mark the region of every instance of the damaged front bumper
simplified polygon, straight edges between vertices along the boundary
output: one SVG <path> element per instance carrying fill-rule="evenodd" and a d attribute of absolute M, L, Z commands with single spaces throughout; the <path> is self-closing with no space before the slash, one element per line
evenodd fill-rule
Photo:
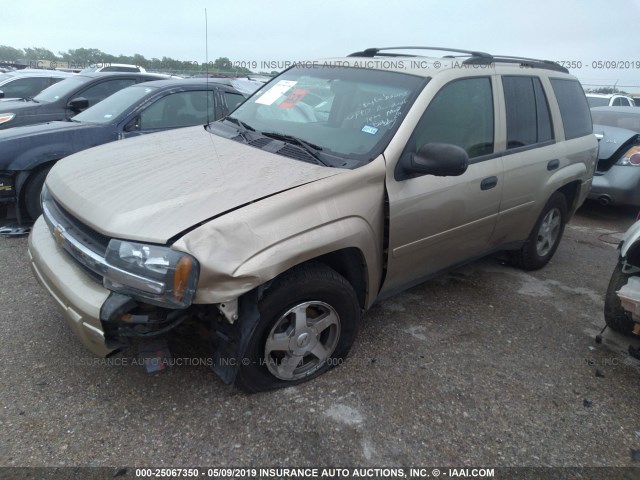
<path fill-rule="evenodd" d="M 69 326 L 80 340 L 90 351 L 99 356 L 106 356 L 114 350 L 106 346 L 104 335 L 100 319 L 100 309 L 111 293 L 93 280 L 78 266 L 58 248 L 42 217 L 40 217 L 34 225 L 29 238 L 29 257 L 30 265 L 36 278 L 54 299 L 62 311 Z"/>
<path fill-rule="evenodd" d="M 617 291 L 617 295 L 621 302 L 623 308 L 630 313 L 635 324 L 633 331 L 633 334 L 640 335 L 640 277 L 633 276 L 628 278 L 628 282 Z"/>
<path fill-rule="evenodd" d="M 107 289 L 97 282 L 65 252 L 57 245 L 44 220 L 41 216 L 34 225 L 29 240 L 29 257 L 32 270 L 37 279 L 58 304 L 72 330 L 89 351 L 99 356 L 105 356 L 117 349 L 127 346 L 127 337 L 154 337 L 169 331 L 190 316 L 190 310 L 175 310 L 142 304 L 125 295 L 114 293 Z"/>
<path fill-rule="evenodd" d="M 14 203 L 16 198 L 15 189 L 15 179 L 16 177 L 15 172 L 9 171 L 0 171 L 0 205 L 3 204 Z"/>

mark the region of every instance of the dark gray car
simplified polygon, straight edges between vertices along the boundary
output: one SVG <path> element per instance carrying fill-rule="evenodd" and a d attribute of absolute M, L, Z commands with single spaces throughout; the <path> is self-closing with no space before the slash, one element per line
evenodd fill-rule
<path fill-rule="evenodd" d="M 0 131 L 0 204 L 17 204 L 16 211 L 21 220 L 37 218 L 41 211 L 39 200 L 40 191 L 47 173 L 57 160 L 91 147 L 126 138 L 175 128 L 205 124 L 225 116 L 244 100 L 245 96 L 232 87 L 202 80 L 167 80 L 148 82 L 123 89 L 68 121 L 58 121 Z"/>
<path fill-rule="evenodd" d="M 92 73 L 81 75 L 74 75 L 44 90 L 33 98 L 20 101 L 0 102 L 0 129 L 3 129 L 58 120 L 66 120 L 92 106 L 121 89 L 143 82 L 154 80 L 166 79 L 166 76 L 138 73 Z"/>
<path fill-rule="evenodd" d="M 594 133 L 600 138 L 599 147 L 599 157 L 596 171 L 593 178 L 592 188 L 588 198 L 597 200 L 603 204 L 611 204 L 640 206 L 640 108 L 618 107 L 597 107 L 591 109 L 594 126 Z"/>

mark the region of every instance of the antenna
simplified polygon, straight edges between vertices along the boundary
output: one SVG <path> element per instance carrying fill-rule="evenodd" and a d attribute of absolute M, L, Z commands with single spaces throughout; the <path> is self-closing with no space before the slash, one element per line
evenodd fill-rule
<path fill-rule="evenodd" d="M 206 72 L 206 98 L 207 120 L 207 126 L 210 122 L 210 102 L 209 97 L 210 99 L 209 84 L 209 76 L 208 45 L 208 26 L 207 9 L 205 7 L 205 50 Z"/>

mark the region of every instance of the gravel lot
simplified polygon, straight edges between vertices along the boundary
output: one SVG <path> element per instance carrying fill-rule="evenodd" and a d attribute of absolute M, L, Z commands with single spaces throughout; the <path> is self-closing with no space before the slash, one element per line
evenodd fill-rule
<path fill-rule="evenodd" d="M 616 258 L 616 234 L 632 224 L 636 211 L 586 204 L 568 226 L 562 243 L 552 262 L 542 271 L 527 273 L 505 266 L 498 256 L 481 260 L 376 305 L 368 314 L 348 362 L 309 384 L 270 393 L 249 395 L 227 388 L 205 365 L 175 366 L 161 372 L 147 373 L 135 363 L 136 353 L 119 354 L 109 363 L 99 363 L 76 341 L 47 294 L 39 287 L 27 266 L 26 239 L 0 238 L 0 384 L 2 403 L 0 410 L 0 466 L 348 466 L 637 466 L 632 450 L 640 450 L 640 418 L 637 413 L 640 365 L 625 354 L 629 340 L 607 330 L 602 346 L 592 340 L 603 326 L 603 297 Z M 175 358 L 204 356 L 196 335 L 185 331 L 173 352 Z"/>

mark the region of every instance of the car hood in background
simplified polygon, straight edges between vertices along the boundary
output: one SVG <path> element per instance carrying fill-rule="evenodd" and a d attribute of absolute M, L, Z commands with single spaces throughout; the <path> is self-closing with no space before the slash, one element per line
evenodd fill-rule
<path fill-rule="evenodd" d="M 102 143 L 101 136 L 97 134 L 96 130 L 104 128 L 104 125 L 99 125 L 67 121 L 56 121 L 42 124 L 30 125 L 0 130 L 0 169 L 7 170 L 28 170 L 32 164 L 38 164 L 44 157 L 44 161 L 62 158 L 83 149 Z"/>
<path fill-rule="evenodd" d="M 165 244 L 172 238 L 197 224 L 252 202 L 304 184 L 345 172 L 339 169 L 320 166 L 266 152 L 210 133 L 202 125 L 149 135 L 97 147 L 68 157 L 57 163 L 45 181 L 53 197 L 68 211 L 81 221 L 98 232 L 111 237 Z"/>
<path fill-rule="evenodd" d="M 603 138 L 599 140 L 599 159 L 603 160 L 607 160 L 619 149 L 627 142 L 634 137 L 639 136 L 638 132 L 622 128 L 597 124 L 593 124 L 593 129 L 594 133 L 603 135 Z"/>

